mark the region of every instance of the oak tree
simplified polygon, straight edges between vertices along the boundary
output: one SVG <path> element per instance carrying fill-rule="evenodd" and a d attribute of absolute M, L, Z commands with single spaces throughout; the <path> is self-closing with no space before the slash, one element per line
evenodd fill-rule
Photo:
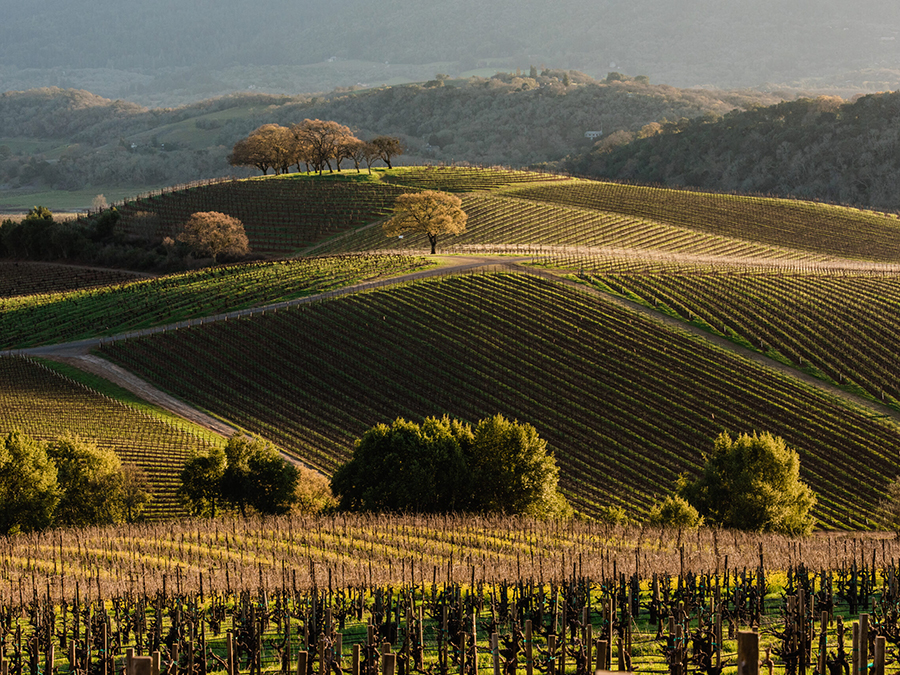
<path fill-rule="evenodd" d="M 299 160 L 309 165 L 320 174 L 326 166 L 333 173 L 331 161 L 336 161 L 336 167 L 340 172 L 340 161 L 346 156 L 344 148 L 355 137 L 349 128 L 334 121 L 312 120 L 307 119 L 290 127 L 299 149 Z"/>
<path fill-rule="evenodd" d="M 43 444 L 20 432 L 11 432 L 0 444 L 0 534 L 10 534 L 44 529 L 51 524 L 54 511 L 60 498 L 56 466 L 48 456 Z"/>
<path fill-rule="evenodd" d="M 211 257 L 217 261 L 220 255 L 234 256 L 246 255 L 250 250 L 249 241 L 245 232 L 244 227 L 240 220 L 220 212 L 195 212 L 185 224 L 181 233 L 177 236 L 178 240 L 188 245 L 192 252 L 199 256 Z"/>
<path fill-rule="evenodd" d="M 391 159 L 395 156 L 403 153 L 403 148 L 399 138 L 387 136 L 379 136 L 372 140 L 370 144 L 374 150 L 377 157 L 386 163 L 388 168 L 392 170 L 392 164 Z"/>
<path fill-rule="evenodd" d="M 815 494 L 799 477 L 800 460 L 797 451 L 789 447 L 783 439 L 768 433 L 741 434 L 735 440 L 724 432 L 716 438 L 712 452 L 706 456 L 702 474 L 693 481 L 683 477 L 679 482 L 678 493 L 694 506 L 706 522 L 723 527 L 746 530 L 778 532 L 795 535 L 808 534 L 816 523 L 810 512 L 816 503 Z"/>
<path fill-rule="evenodd" d="M 394 215 L 384 223 L 383 228 L 387 236 L 397 236 L 408 232 L 421 233 L 426 235 L 431 245 L 431 254 L 435 254 L 438 237 L 443 234 L 457 234 L 465 232 L 467 216 L 461 207 L 461 200 L 454 195 L 439 191 L 427 190 L 420 192 L 400 195 L 395 202 Z"/>

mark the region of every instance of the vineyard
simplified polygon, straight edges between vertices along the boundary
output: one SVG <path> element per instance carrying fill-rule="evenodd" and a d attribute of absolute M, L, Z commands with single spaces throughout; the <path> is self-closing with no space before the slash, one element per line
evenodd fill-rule
<path fill-rule="evenodd" d="M 400 168 L 392 171 L 382 172 L 382 180 L 388 183 L 423 189 L 436 190 L 451 192 L 469 192 L 490 191 L 513 186 L 536 183 L 550 183 L 567 180 L 565 178 L 552 174 L 494 168 L 489 170 L 471 167 L 429 167 Z"/>
<path fill-rule="evenodd" d="M 138 278 L 137 274 L 116 270 L 106 270 L 94 268 L 84 268 L 67 265 L 57 265 L 20 261 L 22 262 L 0 262 L 0 299 L 9 297 L 56 293 L 128 282 Z"/>
<path fill-rule="evenodd" d="M 373 424 L 400 416 L 413 419 L 446 413 L 471 421 L 498 412 L 534 424 L 556 452 L 563 490 L 576 508 L 591 516 L 614 504 L 640 517 L 659 496 L 670 492 L 679 473 L 699 469 L 702 451 L 718 433 L 774 429 L 800 451 L 803 477 L 820 496 L 816 513 L 824 527 L 865 527 L 887 480 L 894 478 L 897 429 L 865 411 L 828 397 L 791 378 L 778 375 L 586 292 L 524 274 L 477 274 L 417 282 L 250 318 L 104 345 L 101 354 L 173 394 L 263 436 L 327 473 L 347 458 L 354 439 Z"/>
<path fill-rule="evenodd" d="M 588 674 L 597 668 L 673 674 L 734 672 L 744 627 L 757 630 L 763 664 L 789 675 L 813 671 L 866 673 L 858 663 L 897 662 L 898 541 L 823 535 L 806 541 L 712 530 L 688 533 L 577 522 L 563 526 L 510 518 L 345 516 L 288 517 L 132 526 L 12 537 L 0 542 L 3 582 L 0 586 L 0 655 L 11 673 L 58 671 L 83 673 L 118 672 L 133 658 L 149 657 L 157 672 L 174 673 L 390 673 Z"/>
<path fill-rule="evenodd" d="M 448 253 L 477 251 L 498 252 L 525 250 L 537 254 L 549 253 L 554 247 L 575 249 L 612 248 L 749 259 L 821 261 L 830 260 L 825 255 L 764 245 L 748 240 L 742 240 L 612 212 L 547 204 L 492 194 L 475 193 L 464 196 L 462 208 L 469 215 L 465 233 L 440 237 L 440 251 Z M 368 227 L 344 236 L 331 239 L 316 247 L 314 251 L 342 253 L 353 251 L 427 249 L 427 237 L 423 234 L 407 234 L 401 239 L 387 239 L 381 227 Z"/>
<path fill-rule="evenodd" d="M 175 517 L 183 512 L 175 497 L 178 471 L 189 454 L 209 446 L 207 436 L 187 423 L 164 421 L 102 395 L 29 360 L 7 357 L 0 359 L 0 433 L 3 437 L 17 429 L 39 440 L 54 440 L 68 432 L 96 442 L 99 448 L 112 448 L 123 462 L 137 465 L 145 471 L 150 481 L 154 496 L 146 514 L 153 518 Z"/>
<path fill-rule="evenodd" d="M 756 272 L 734 268 L 720 267 L 719 271 L 702 273 L 599 274 L 591 279 L 599 288 L 636 300 L 661 311 L 695 323 L 828 381 L 896 407 L 900 406 L 900 391 L 895 375 L 900 369 L 897 319 L 900 306 L 900 279 L 895 274 L 847 273 L 793 274 L 782 271 Z"/>
<path fill-rule="evenodd" d="M 789 248 L 837 257 L 885 262 L 900 262 L 900 223 L 896 216 L 830 205 L 790 200 L 706 193 L 589 181 L 574 181 L 566 183 L 531 186 L 510 190 L 504 194 L 525 199 L 613 212 L 636 218 L 642 218 L 721 236 L 747 240 L 770 246 Z"/>
<path fill-rule="evenodd" d="M 397 255 L 379 256 L 369 255 L 299 259 L 212 267 L 190 272 L 75 291 L 0 299 L 0 350 L 72 341 L 153 327 L 195 318 L 290 300 L 365 281 L 390 277 L 418 269 L 426 264 L 423 258 Z"/>
<path fill-rule="evenodd" d="M 370 222 L 389 214 L 396 196 L 409 190 L 370 179 L 369 175 L 344 173 L 320 177 L 293 174 L 217 183 L 148 195 L 128 202 L 121 208 L 123 233 L 147 236 L 146 232 L 129 230 L 137 220 L 132 217 L 139 213 L 156 215 L 156 230 L 149 234 L 159 237 L 175 237 L 192 213 L 202 211 L 220 211 L 237 218 L 244 224 L 253 252 L 285 256 L 293 255 L 326 237 Z"/>

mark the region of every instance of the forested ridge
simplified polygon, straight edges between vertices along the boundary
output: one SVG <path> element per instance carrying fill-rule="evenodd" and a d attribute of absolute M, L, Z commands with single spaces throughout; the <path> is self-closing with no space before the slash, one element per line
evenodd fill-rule
<path fill-rule="evenodd" d="M 274 93 L 321 91 L 362 81 L 371 86 L 424 79 L 438 68 L 453 76 L 484 68 L 511 69 L 538 66 L 576 69 L 600 78 L 612 69 L 683 87 L 705 85 L 725 88 L 822 81 L 830 86 L 866 91 L 866 80 L 898 80 L 898 4 L 884 0 L 800 0 L 789 3 L 757 0 L 733 3 L 699 0 L 689 3 L 661 3 L 656 0 L 561 0 L 551 5 L 537 0 L 501 0 L 489 3 L 466 0 L 425 4 L 416 0 L 348 1 L 322 4 L 310 1 L 255 3 L 240 0 L 182 2 L 163 0 L 126 4 L 108 0 L 77 4 L 63 0 L 32 0 L 26 3 L 1 0 L 0 5 L 0 90 L 53 86 L 85 88 L 113 98 L 139 98 L 141 102 L 168 105 L 249 89 Z"/>
<path fill-rule="evenodd" d="M 900 207 L 900 92 L 867 95 L 851 102 L 832 97 L 798 100 L 745 111 L 734 111 L 719 117 L 697 118 L 604 139 L 590 152 L 564 162 L 566 169 L 595 176 L 707 189 L 793 196 L 893 210 Z"/>
<path fill-rule="evenodd" d="M 226 158 L 234 143 L 262 124 L 275 123 L 288 126 L 308 118 L 334 120 L 351 127 L 365 141 L 383 133 L 402 138 L 406 163 L 465 161 L 476 163 L 521 166 L 557 160 L 590 147 L 585 131 L 637 130 L 649 123 L 714 114 L 778 100 L 756 92 L 726 92 L 676 89 L 614 74 L 600 82 L 576 71 L 534 70 L 525 73 L 456 80 L 440 78 L 423 83 L 372 90 L 344 91 L 318 96 L 281 97 L 262 95 L 234 95 L 172 109 L 150 109 L 121 101 L 112 101 L 83 91 L 52 88 L 0 94 L 0 186 L 10 188 L 45 186 L 66 191 L 91 186 L 135 186 L 172 184 L 240 172 L 229 166 Z"/>

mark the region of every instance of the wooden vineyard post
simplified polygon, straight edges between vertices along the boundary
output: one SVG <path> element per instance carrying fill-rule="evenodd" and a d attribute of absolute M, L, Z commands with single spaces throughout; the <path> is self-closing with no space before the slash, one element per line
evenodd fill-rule
<path fill-rule="evenodd" d="M 289 613 L 286 613 L 285 620 L 285 651 L 283 657 L 283 672 L 289 673 L 293 662 L 291 646 L 291 617 Z"/>
<path fill-rule="evenodd" d="M 158 651 L 154 651 L 151 656 L 151 675 L 160 675 L 161 669 L 161 653 Z"/>
<path fill-rule="evenodd" d="M 852 622 L 852 652 L 851 675 L 857 675 L 860 671 L 859 666 L 860 662 L 859 657 L 859 622 Z"/>
<path fill-rule="evenodd" d="M 864 613 L 859 615 L 859 668 L 858 675 L 867 675 L 868 671 L 868 639 L 869 615 Z"/>
<path fill-rule="evenodd" d="M 235 669 L 234 637 L 232 632 L 228 632 L 226 639 L 227 652 L 226 657 L 226 666 L 228 675 L 236 675 Z M 303 675 L 305 674 L 299 673 L 297 675 Z"/>
<path fill-rule="evenodd" d="M 460 664 L 460 674 L 465 675 L 466 669 L 466 633 L 460 632 L 459 636 Z"/>
<path fill-rule="evenodd" d="M 607 669 L 608 641 L 606 640 L 597 640 L 597 649 L 596 666 L 595 670 L 600 670 L 602 671 Z"/>
<path fill-rule="evenodd" d="M 394 675 L 395 669 L 395 665 L 396 655 L 392 653 L 386 653 L 382 655 L 382 671 L 383 675 Z"/>
<path fill-rule="evenodd" d="M 70 640 L 68 647 L 68 658 L 70 666 L 70 673 L 75 673 L 77 670 L 77 665 L 76 660 L 77 656 L 76 647 L 76 640 Z"/>
<path fill-rule="evenodd" d="M 136 656 L 131 659 L 129 675 L 151 675 L 152 671 L 152 658 L 148 656 Z"/>
<path fill-rule="evenodd" d="M 419 670 L 424 670 L 424 612 L 423 607 L 419 606 L 418 611 L 417 638 L 416 663 L 416 668 Z"/>
<path fill-rule="evenodd" d="M 127 648 L 126 651 L 125 669 L 127 674 L 130 675 L 133 673 L 133 661 L 135 657 L 135 648 Z"/>
<path fill-rule="evenodd" d="M 55 661 L 55 646 L 51 644 L 46 654 L 45 665 L 45 675 L 53 675 L 53 665 Z"/>
<path fill-rule="evenodd" d="M 525 648 L 526 670 L 526 675 L 533 675 L 533 645 L 532 622 L 530 618 L 525 621 Z"/>
<path fill-rule="evenodd" d="M 360 670 L 360 665 L 361 649 L 359 644 L 353 645 L 352 650 L 351 671 L 351 675 L 361 675 Z"/>
<path fill-rule="evenodd" d="M 438 652 L 439 668 L 441 675 L 447 675 L 449 670 L 448 655 L 448 609 L 445 604 L 442 609 L 441 629 L 438 638 Z"/>
<path fill-rule="evenodd" d="M 716 656 L 715 664 L 716 668 L 721 668 L 721 662 L 722 632 L 722 616 L 721 611 L 717 611 L 715 615 L 715 626 Z"/>
<path fill-rule="evenodd" d="M 495 631 L 491 636 L 491 648 L 493 667 L 493 675 L 500 675 L 499 641 L 499 636 Z"/>
<path fill-rule="evenodd" d="M 327 675 L 328 671 L 328 665 L 325 653 L 325 638 L 323 637 L 319 639 L 317 647 L 319 666 L 319 675 Z"/>
<path fill-rule="evenodd" d="M 547 675 L 553 675 L 557 672 L 556 663 L 557 660 L 556 655 L 556 635 L 552 634 L 547 636 L 547 648 L 548 658 Z"/>
<path fill-rule="evenodd" d="M 877 636 L 875 640 L 874 667 L 874 675 L 885 675 L 885 662 L 886 640 L 885 636 Z"/>
<path fill-rule="evenodd" d="M 102 625 L 102 643 L 103 647 L 102 662 L 102 670 L 101 668 L 102 675 L 111 675 L 109 666 L 111 662 L 109 648 L 108 624 L 104 621 Z"/>
<path fill-rule="evenodd" d="M 625 650 L 623 640 L 621 636 L 616 638 L 617 648 L 617 668 L 619 672 L 626 672 L 625 654 Z"/>
<path fill-rule="evenodd" d="M 476 615 L 473 610 L 472 619 L 472 671 L 474 675 L 478 675 L 477 641 L 477 632 Z"/>
<path fill-rule="evenodd" d="M 823 675 L 826 671 L 827 655 L 827 640 L 828 618 L 828 612 L 824 610 L 821 614 L 821 630 L 819 640 L 819 655 L 817 672 Z"/>
<path fill-rule="evenodd" d="M 592 662 L 593 652 L 593 644 L 592 625 L 588 623 L 585 627 L 585 637 L 583 642 L 585 651 L 585 664 L 589 670 Z"/>
<path fill-rule="evenodd" d="M 305 651 L 298 651 L 297 660 L 297 675 L 305 675 L 308 671 L 308 652 L 304 650 Z"/>
<path fill-rule="evenodd" d="M 738 654 L 737 675 L 759 675 L 759 634 L 752 631 L 739 631 L 737 635 L 738 649 Z"/>

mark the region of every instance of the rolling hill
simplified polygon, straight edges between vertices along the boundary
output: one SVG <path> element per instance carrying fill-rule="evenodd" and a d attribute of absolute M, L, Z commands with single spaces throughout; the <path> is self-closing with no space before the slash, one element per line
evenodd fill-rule
<path fill-rule="evenodd" d="M 8 298 L 1 318 L 24 330 L 9 346 L 61 342 L 158 325 L 145 335 L 94 343 L 95 352 L 198 409 L 276 442 L 287 453 L 327 473 L 348 457 L 354 438 L 376 422 L 448 414 L 472 421 L 497 412 L 534 424 L 556 453 L 565 494 L 585 516 L 601 516 L 616 505 L 639 519 L 683 472 L 696 472 L 718 432 L 772 431 L 800 451 L 803 477 L 818 493 L 817 515 L 823 528 L 864 528 L 897 464 L 893 449 L 900 438 L 900 393 L 894 380 L 900 271 L 897 219 L 889 215 L 814 203 L 609 184 L 528 172 L 403 167 L 356 176 L 287 176 L 198 186 L 134 200 L 124 208 L 156 214 L 162 230 L 177 223 L 179 209 L 241 209 L 253 243 L 274 251 L 341 252 L 341 256 L 228 266 L 123 285 Z M 439 187 L 460 193 L 470 217 L 466 234 L 439 242 L 439 248 L 462 254 L 438 258 L 445 267 L 422 272 L 417 238 L 386 240 L 379 225 L 397 193 Z M 241 317 L 235 309 L 303 297 L 303 303 Z M 356 292 L 353 283 L 393 277 L 398 281 Z M 203 324 L 165 328 L 167 323 L 190 315 Z M 0 432 L 17 421 L 0 410 Z M 312 293 L 339 288 L 318 302 Z M 37 416 L 30 429 L 50 423 Z M 34 390 L 53 388 L 42 380 Z"/>

